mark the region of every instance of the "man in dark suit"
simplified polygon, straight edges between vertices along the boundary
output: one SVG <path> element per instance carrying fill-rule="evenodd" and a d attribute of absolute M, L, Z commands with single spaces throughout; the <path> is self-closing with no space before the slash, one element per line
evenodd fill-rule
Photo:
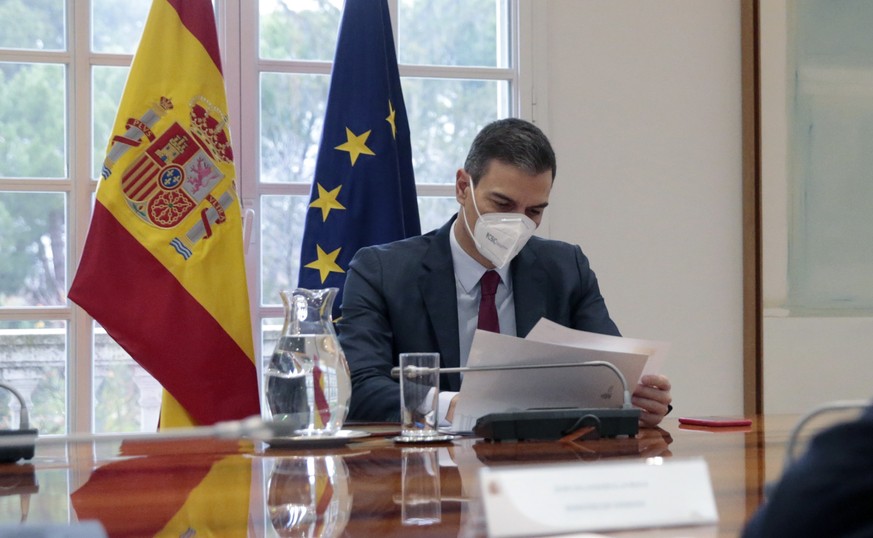
<path fill-rule="evenodd" d="M 774 537 L 873 537 L 873 433 L 873 407 L 868 407 L 862 416 L 856 420 L 835 426 L 821 433 L 813 439 L 807 452 L 789 468 L 778 483 L 767 501 L 749 522 L 743 534 L 743 538 Z"/>
<path fill-rule="evenodd" d="M 574 329 L 619 336 L 619 331 L 611 319 L 588 261 L 578 246 L 531 236 L 547 205 L 556 170 L 555 157 L 550 143 L 540 129 L 526 121 L 511 118 L 490 123 L 475 138 L 463 168 L 456 172 L 456 198 L 461 206 L 457 215 L 435 232 L 384 245 L 362 248 L 351 262 L 345 284 L 341 318 L 338 323 L 340 341 L 349 364 L 353 384 L 349 418 L 357 420 L 399 421 L 399 384 L 389 375 L 401 352 L 439 351 L 442 367 L 464 366 L 476 327 L 524 338 L 541 316 Z M 669 380 L 661 375 L 644 377 L 634 392 L 634 404 L 642 409 L 642 425 L 656 426 L 667 412 L 671 401 Z M 457 373 L 441 375 L 440 410 L 444 418 L 451 418 L 462 378 Z M 486 315 L 478 310 L 483 288 L 488 289 L 496 315 Z"/>

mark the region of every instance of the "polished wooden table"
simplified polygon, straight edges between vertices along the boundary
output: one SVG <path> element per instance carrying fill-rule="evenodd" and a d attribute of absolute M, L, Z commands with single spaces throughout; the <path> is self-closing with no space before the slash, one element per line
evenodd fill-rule
<path fill-rule="evenodd" d="M 579 466 L 620 459 L 704 457 L 708 465 L 720 520 L 717 526 L 680 530 L 683 536 L 737 536 L 762 499 L 763 485 L 780 474 L 785 443 L 797 416 L 756 417 L 747 428 L 698 428 L 679 425 L 676 419 L 666 419 L 661 428 L 645 430 L 635 439 L 609 439 L 569 443 L 545 442 L 494 443 L 474 438 L 460 438 L 438 445 L 405 445 L 392 442 L 397 425 L 346 425 L 371 434 L 341 446 L 272 448 L 261 442 L 226 440 L 141 440 L 38 445 L 33 461 L 0 465 L 0 524 L 20 521 L 61 524 L 98 519 L 111 536 L 486 536 L 487 530 L 477 483 L 479 467 L 576 462 Z M 419 526 L 404 525 L 402 519 L 421 507 L 411 501 L 415 495 L 409 469 L 423 462 L 430 467 L 433 482 L 424 486 L 438 491 L 440 501 L 429 507 L 437 522 Z M 677 529 L 623 531 L 615 536 L 676 536 Z"/>

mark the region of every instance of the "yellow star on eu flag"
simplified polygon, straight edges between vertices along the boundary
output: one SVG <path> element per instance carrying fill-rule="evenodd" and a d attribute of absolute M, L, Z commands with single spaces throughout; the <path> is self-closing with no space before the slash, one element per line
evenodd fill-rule
<path fill-rule="evenodd" d="M 316 245 L 317 251 L 317 260 L 309 263 L 304 267 L 319 270 L 322 285 L 331 272 L 344 273 L 344 270 L 336 263 L 336 259 L 341 251 L 341 247 L 329 253 L 325 253 L 323 249 L 318 245 Z"/>
<path fill-rule="evenodd" d="M 335 149 L 349 152 L 351 160 L 352 166 L 354 166 L 359 155 L 363 154 L 370 155 L 376 155 L 371 149 L 366 146 L 366 142 L 371 132 L 372 131 L 367 131 L 360 135 L 356 135 L 346 126 L 346 130 L 347 142 L 335 147 Z"/>
<path fill-rule="evenodd" d="M 390 100 L 388 102 L 389 111 L 389 115 L 385 120 L 391 125 L 392 135 L 396 140 L 396 127 L 395 118 L 396 112 Z"/>
<path fill-rule="evenodd" d="M 310 203 L 309 207 L 314 208 L 320 208 L 322 212 L 323 222 L 326 222 L 328 216 L 331 209 L 343 210 L 347 209 L 343 205 L 338 202 L 337 198 L 342 185 L 341 185 L 330 191 L 328 191 L 319 183 L 317 184 L 318 194 L 318 198 L 314 201 Z"/>

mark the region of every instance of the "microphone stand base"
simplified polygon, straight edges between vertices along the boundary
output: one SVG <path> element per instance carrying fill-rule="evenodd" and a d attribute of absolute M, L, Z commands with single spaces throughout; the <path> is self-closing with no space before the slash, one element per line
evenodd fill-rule
<path fill-rule="evenodd" d="M 473 429 L 474 434 L 495 441 L 552 440 L 564 438 L 583 428 L 590 428 L 592 432 L 580 437 L 584 440 L 625 436 L 634 437 L 638 434 L 641 411 L 637 409 L 592 408 L 563 409 L 537 409 L 511 412 L 486 414 L 478 419 Z"/>
<path fill-rule="evenodd" d="M 33 458 L 35 451 L 35 444 L 38 433 L 37 429 L 32 429 L 10 430 L 0 430 L 0 463 L 13 463 L 23 459 L 29 460 Z"/>

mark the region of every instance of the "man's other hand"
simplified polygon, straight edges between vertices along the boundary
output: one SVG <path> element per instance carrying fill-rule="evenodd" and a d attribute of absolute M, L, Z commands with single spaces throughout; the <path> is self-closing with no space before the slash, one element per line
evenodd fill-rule
<path fill-rule="evenodd" d="M 669 410 L 672 399 L 670 391 L 671 384 L 668 378 L 662 375 L 644 375 L 632 395 L 632 404 L 641 409 L 640 426 L 645 427 L 653 427 L 660 423 Z"/>

